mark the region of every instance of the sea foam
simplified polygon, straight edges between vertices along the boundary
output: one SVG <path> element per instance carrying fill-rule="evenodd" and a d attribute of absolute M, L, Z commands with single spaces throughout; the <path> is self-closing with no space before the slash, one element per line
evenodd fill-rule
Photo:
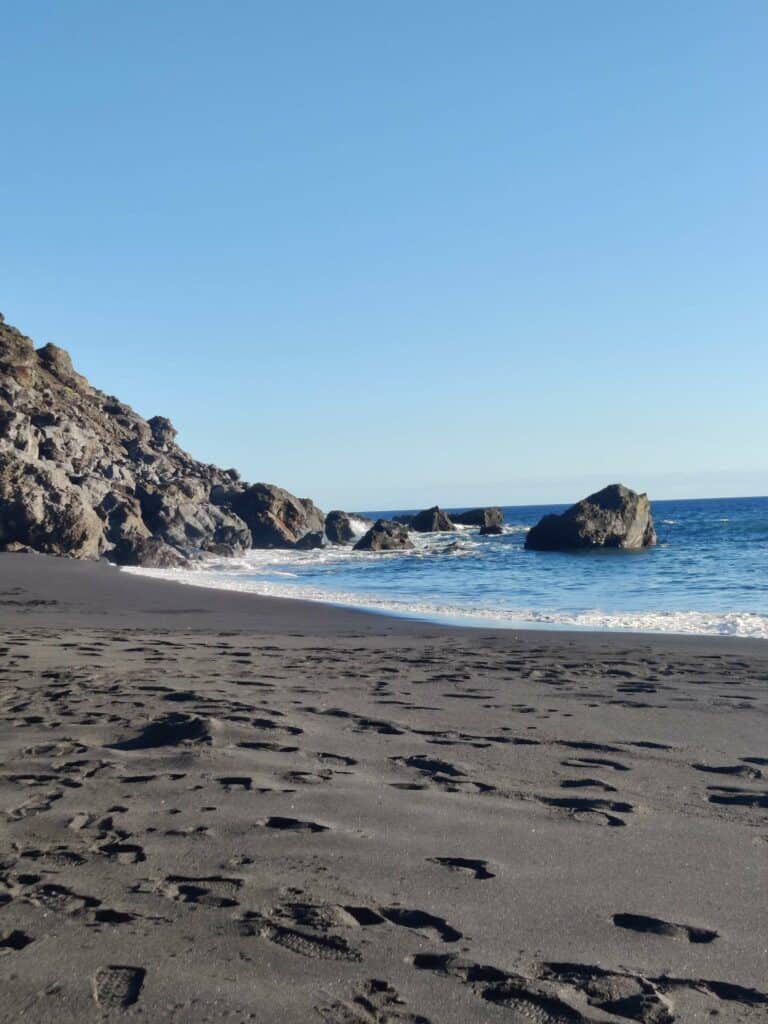
<path fill-rule="evenodd" d="M 272 579 L 240 578 L 214 569 L 145 569 L 126 567 L 121 571 L 174 581 L 187 585 L 274 597 L 323 603 L 349 608 L 423 619 L 428 621 L 486 627 L 492 624 L 502 628 L 541 628 L 589 631 L 621 631 L 650 633 L 734 636 L 768 640 L 768 616 L 751 613 L 717 613 L 693 611 L 610 613 L 598 609 L 575 613 L 517 608 L 465 607 L 448 603 L 403 600 L 339 591 L 330 591 L 311 586 L 282 584 Z M 268 569 L 265 564 L 264 575 L 286 576 L 291 574 Z"/>

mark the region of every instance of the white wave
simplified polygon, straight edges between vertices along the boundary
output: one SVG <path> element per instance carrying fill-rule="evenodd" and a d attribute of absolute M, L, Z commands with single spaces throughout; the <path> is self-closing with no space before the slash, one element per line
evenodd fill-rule
<path fill-rule="evenodd" d="M 370 527 L 370 523 L 364 519 L 350 514 L 349 520 L 351 528 L 356 538 L 360 538 L 365 535 Z"/>
<path fill-rule="evenodd" d="M 502 534 L 527 533 L 531 527 L 526 525 L 512 524 L 502 524 Z M 460 532 L 466 534 L 479 534 L 480 528 L 473 525 L 455 524 L 455 528 L 456 532 Z"/>
<path fill-rule="evenodd" d="M 553 628 L 595 631 L 622 631 L 669 634 L 717 635 L 768 639 L 768 616 L 745 612 L 718 613 L 693 611 L 617 612 L 612 613 L 595 610 L 574 613 L 525 609 L 481 607 L 468 608 L 457 605 L 390 599 L 344 592 L 330 592 L 309 586 L 299 586 L 253 578 L 255 565 L 252 555 L 296 555 L 300 553 L 268 551 L 248 553 L 249 573 L 243 579 L 229 571 L 220 571 L 212 566 L 203 571 L 196 569 L 145 569 L 126 567 L 122 571 L 150 577 L 170 580 L 189 585 L 292 599 L 305 600 L 435 621 L 469 625 L 495 625 L 507 628 Z"/>
<path fill-rule="evenodd" d="M 677 525 L 679 521 L 678 520 L 670 519 L 663 519 L 665 520 L 661 520 L 662 524 L 669 525 Z"/>
<path fill-rule="evenodd" d="M 293 571 L 337 564 L 380 564 L 388 558 L 422 559 L 437 556 L 462 556 L 476 552 L 480 545 L 469 536 L 444 533 L 414 533 L 410 535 L 414 548 L 385 552 L 355 551 L 352 545 L 341 545 L 329 544 L 320 548 L 303 551 L 292 549 L 252 549 L 233 557 L 206 556 L 186 570 L 195 574 L 221 574 L 224 578 L 236 577 L 240 575 L 273 577 L 280 576 L 296 577 L 301 574 Z"/>

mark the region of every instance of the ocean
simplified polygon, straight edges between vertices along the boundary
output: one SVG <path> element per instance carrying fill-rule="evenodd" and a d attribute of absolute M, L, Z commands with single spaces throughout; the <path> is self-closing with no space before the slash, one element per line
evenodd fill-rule
<path fill-rule="evenodd" d="M 525 532 L 546 513 L 562 511 L 566 506 L 505 506 L 505 533 L 498 537 L 484 537 L 474 528 L 461 528 L 457 533 L 414 535 L 415 551 L 388 554 L 360 553 L 337 546 L 309 552 L 254 550 L 239 558 L 212 560 L 190 570 L 129 570 L 148 575 L 176 579 L 189 584 L 314 600 L 458 624 L 731 635 L 768 639 L 768 497 L 652 502 L 659 546 L 642 552 L 533 552 L 524 550 Z M 364 513 L 375 518 L 415 511 L 406 509 Z"/>

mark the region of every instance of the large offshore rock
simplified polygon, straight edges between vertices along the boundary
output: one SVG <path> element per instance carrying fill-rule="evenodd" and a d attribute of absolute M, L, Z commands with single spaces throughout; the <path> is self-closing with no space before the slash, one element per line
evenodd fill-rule
<path fill-rule="evenodd" d="M 325 525 L 325 534 L 330 543 L 337 544 L 345 544 L 350 543 L 355 540 L 355 533 L 352 527 L 350 516 L 346 512 L 339 510 L 332 510 L 326 514 Z"/>
<path fill-rule="evenodd" d="M 479 527 L 489 533 L 500 532 L 504 521 L 503 510 L 499 507 L 482 507 L 472 509 L 459 513 L 449 513 L 453 524 Z"/>
<path fill-rule="evenodd" d="M 255 543 L 249 525 L 232 505 L 242 507 L 256 531 L 258 546 L 290 546 L 308 533 L 323 531 L 323 516 L 308 499 L 299 499 L 277 487 L 241 483 L 237 471 L 198 462 L 176 444 L 176 428 L 162 415 L 144 421 L 129 405 L 90 386 L 74 369 L 68 353 L 52 343 L 36 350 L 32 341 L 0 318 L 0 550 L 28 547 L 38 551 L 81 558 L 106 557 L 127 564 L 182 564 L 191 549 L 238 553 Z"/>
<path fill-rule="evenodd" d="M 456 529 L 450 517 L 441 509 L 436 506 L 418 512 L 410 521 L 409 528 L 417 532 L 449 532 Z"/>
<path fill-rule="evenodd" d="M 329 542 L 335 544 L 346 544 L 354 542 L 359 536 L 359 525 L 357 532 L 352 521 L 373 525 L 373 521 L 362 516 L 350 514 L 340 510 L 332 510 L 325 517 L 325 534 Z"/>
<path fill-rule="evenodd" d="M 397 550 L 413 549 L 414 546 L 409 537 L 407 528 L 403 525 L 394 521 L 379 519 L 355 545 L 354 550 L 379 552 Z"/>
<path fill-rule="evenodd" d="M 532 550 L 559 550 L 599 548 L 639 549 L 656 545 L 656 535 L 649 501 L 646 494 L 639 494 L 620 484 L 613 484 L 585 498 L 563 513 L 546 515 L 526 536 L 525 547 Z"/>

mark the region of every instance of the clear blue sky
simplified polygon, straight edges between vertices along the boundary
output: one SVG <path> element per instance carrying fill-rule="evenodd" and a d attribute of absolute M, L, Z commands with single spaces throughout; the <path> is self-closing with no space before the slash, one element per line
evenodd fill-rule
<path fill-rule="evenodd" d="M 497 2 L 440 0 L 249 2 L 32 0 L 3 7 L 0 73 L 0 310 L 34 339 L 62 344 L 93 383 L 133 404 L 143 415 L 169 414 L 191 453 L 313 497 L 324 507 L 374 508 L 482 502 L 568 501 L 616 478 L 658 497 L 768 493 L 768 215 L 768 4 L 763 0 Z"/>

